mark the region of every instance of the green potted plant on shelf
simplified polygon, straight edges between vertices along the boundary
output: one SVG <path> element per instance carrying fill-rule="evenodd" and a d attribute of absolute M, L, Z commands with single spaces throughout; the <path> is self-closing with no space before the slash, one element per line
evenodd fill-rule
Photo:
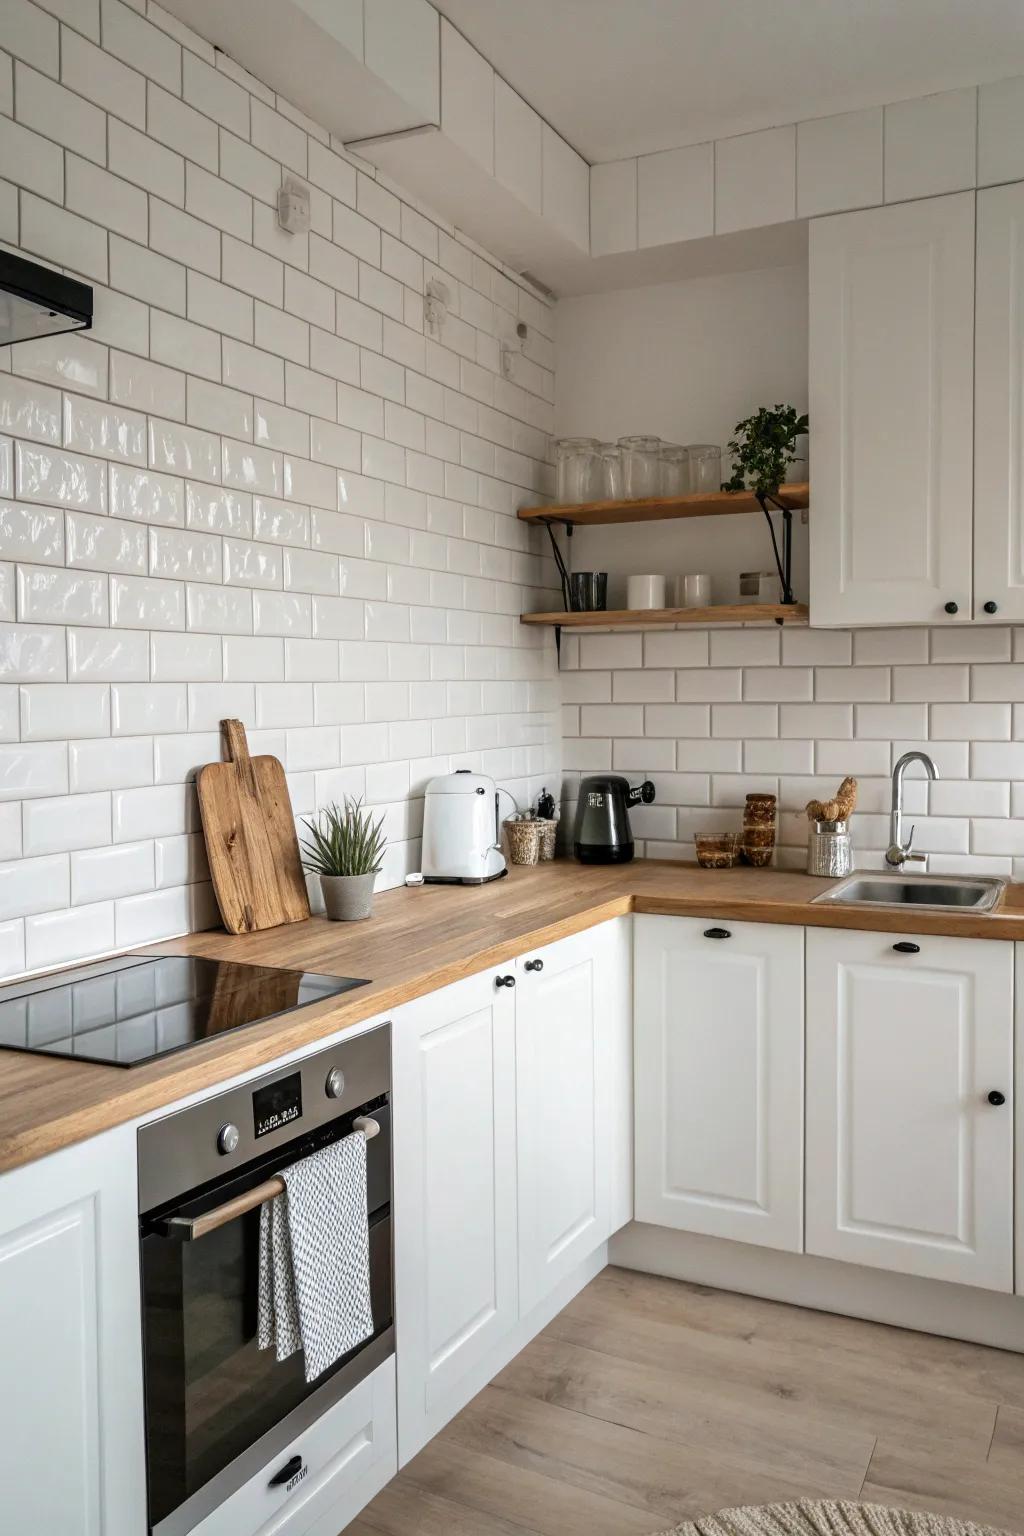
<path fill-rule="evenodd" d="M 733 470 L 731 479 L 723 484 L 724 491 L 751 490 L 763 506 L 765 500 L 775 500 L 784 482 L 790 465 L 798 461 L 796 450 L 797 440 L 808 433 L 808 416 L 797 412 L 794 407 L 777 404 L 772 408 L 761 407 L 756 413 L 737 424 L 734 437 L 727 445 L 733 456 Z"/>
<path fill-rule="evenodd" d="M 728 446 L 733 455 L 733 476 L 721 488 L 728 492 L 751 490 L 767 521 L 780 583 L 781 602 L 787 605 L 794 603 L 791 575 L 792 541 L 791 537 L 792 517 L 790 509 L 780 496 L 789 466 L 797 461 L 796 440 L 808 433 L 808 417 L 791 406 L 777 404 L 772 408 L 762 407 L 753 415 L 739 422 Z M 783 547 L 781 553 L 768 503 L 781 510 L 784 528 Z"/>
<path fill-rule="evenodd" d="M 351 921 L 369 918 L 372 908 L 373 889 L 387 842 L 383 829 L 383 815 L 375 822 L 360 800 L 346 797 L 342 808 L 332 803 L 303 821 L 310 835 L 301 841 L 304 868 L 319 875 L 327 918 L 332 920 Z"/>

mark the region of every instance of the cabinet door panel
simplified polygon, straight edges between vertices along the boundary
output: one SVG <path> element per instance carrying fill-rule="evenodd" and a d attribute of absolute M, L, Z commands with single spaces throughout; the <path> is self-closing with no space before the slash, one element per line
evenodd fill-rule
<path fill-rule="evenodd" d="M 0 1177 L 0 1371 L 8 1406 L 0 1443 L 0 1477 L 4 1486 L 2 1529 L 59 1533 L 63 1536 L 137 1536 L 146 1526 L 135 1145 L 134 1131 L 125 1126 Z"/>
<path fill-rule="evenodd" d="M 808 1119 L 807 1250 L 823 1256 L 1007 1291 L 1012 1290 L 1013 1020 L 1013 959 L 1011 946 L 983 941 L 921 938 L 919 954 L 896 954 L 892 935 L 814 931 L 808 933 Z M 986 1097 L 993 1088 L 1006 1094 L 1006 1105 L 994 1108 Z"/>
<path fill-rule="evenodd" d="M 610 1109 L 609 1051 L 621 1020 L 612 1017 L 615 954 L 625 955 L 614 924 L 607 924 L 529 953 L 525 961 L 541 971 L 519 968 L 516 1028 L 520 1270 L 520 1312 L 525 1315 L 608 1236 L 613 1125 Z M 618 1083 L 619 1092 L 628 1093 L 628 1084 Z"/>
<path fill-rule="evenodd" d="M 796 928 L 682 918 L 639 916 L 635 921 L 636 1218 L 642 1221 L 794 1251 L 802 1245 L 803 933 Z M 706 930 L 729 933 L 726 939 L 706 937 Z"/>
<path fill-rule="evenodd" d="M 964 622 L 971 617 L 971 551 L 974 264 L 974 194 L 966 193 L 817 219 L 810 229 L 809 406 L 812 424 L 811 611 L 814 625 Z M 957 613 L 948 615 L 945 604 L 956 602 Z"/>
<path fill-rule="evenodd" d="M 491 972 L 455 984 L 398 1011 L 393 1028 L 394 1039 L 396 1310 L 399 1338 L 400 1453 L 404 1462 L 462 1405 L 461 1383 L 516 1320 L 516 1260 L 514 1003 L 512 990 L 496 989 Z"/>
<path fill-rule="evenodd" d="M 976 394 L 974 536 L 976 618 L 995 623 L 1024 622 L 1024 383 L 1024 183 L 983 190 L 978 196 L 975 386 Z M 996 603 L 996 612 L 987 615 L 985 603 Z"/>

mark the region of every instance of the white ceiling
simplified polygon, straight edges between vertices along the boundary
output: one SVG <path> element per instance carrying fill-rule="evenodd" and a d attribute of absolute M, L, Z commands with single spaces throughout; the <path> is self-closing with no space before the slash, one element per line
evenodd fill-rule
<path fill-rule="evenodd" d="M 1024 5 L 1021 0 L 432 0 L 506 80 L 589 161 L 598 162 L 1024 73 Z"/>

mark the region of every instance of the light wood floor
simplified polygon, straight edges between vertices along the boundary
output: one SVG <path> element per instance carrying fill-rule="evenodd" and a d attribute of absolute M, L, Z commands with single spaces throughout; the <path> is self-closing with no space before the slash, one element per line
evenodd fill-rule
<path fill-rule="evenodd" d="M 640 1536 L 724 1507 L 780 1501 L 802 1496 L 858 1499 L 953 1514 L 1024 1535 L 1024 1356 L 610 1268 L 589 1285 L 369 1506 L 344 1536 Z"/>

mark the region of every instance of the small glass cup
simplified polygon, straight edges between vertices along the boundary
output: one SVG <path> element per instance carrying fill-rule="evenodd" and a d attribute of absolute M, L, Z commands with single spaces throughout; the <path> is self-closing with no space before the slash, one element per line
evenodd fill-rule
<path fill-rule="evenodd" d="M 600 482 L 600 444 L 596 438 L 577 437 L 557 439 L 554 445 L 557 469 L 557 502 L 564 505 L 578 505 L 598 498 Z"/>
<path fill-rule="evenodd" d="M 697 861 L 701 867 L 711 869 L 734 867 L 738 859 L 740 841 L 738 834 L 731 832 L 719 834 L 696 834 L 694 839 Z"/>
<path fill-rule="evenodd" d="M 623 487 L 623 497 L 627 500 L 647 499 L 658 496 L 660 492 L 660 459 L 661 439 L 655 436 L 637 435 L 619 438 L 618 443 L 621 452 Z"/>
<path fill-rule="evenodd" d="M 688 446 L 690 481 L 690 491 L 695 494 L 717 492 L 721 487 L 721 448 L 715 445 L 696 444 Z"/>
<path fill-rule="evenodd" d="M 600 495 L 609 500 L 622 500 L 623 494 L 621 453 L 618 444 L 613 442 L 607 442 L 600 445 L 601 475 L 601 486 Z"/>
<path fill-rule="evenodd" d="M 667 497 L 687 495 L 690 489 L 689 450 L 681 445 L 663 443 L 660 454 L 660 494 Z"/>

